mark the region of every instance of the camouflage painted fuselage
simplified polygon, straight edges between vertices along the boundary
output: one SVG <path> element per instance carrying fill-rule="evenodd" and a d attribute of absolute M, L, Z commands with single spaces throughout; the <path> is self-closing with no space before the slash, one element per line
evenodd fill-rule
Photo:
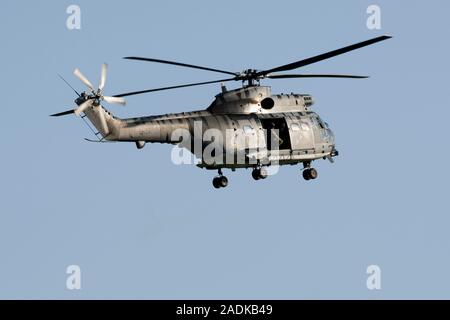
<path fill-rule="evenodd" d="M 156 143 L 180 144 L 194 154 L 203 162 L 198 166 L 210 169 L 225 168 L 253 167 L 263 162 L 285 164 L 293 164 L 333 156 L 335 148 L 334 136 L 327 123 L 323 122 L 317 114 L 310 110 L 313 103 L 311 96 L 294 94 L 271 95 L 270 87 L 254 86 L 220 93 L 206 110 L 179 113 L 127 119 L 118 119 L 102 108 L 92 108 L 86 111 L 87 116 L 96 126 L 96 112 L 106 112 L 109 132 L 102 132 L 106 140 L 136 142 L 142 145 L 147 142 Z M 223 136 L 223 159 L 218 161 L 216 152 L 205 152 L 212 141 L 218 142 L 216 135 Z M 189 142 L 181 138 L 180 132 L 189 133 Z M 274 136 L 278 145 L 274 145 Z M 246 160 L 242 162 L 242 154 Z"/>

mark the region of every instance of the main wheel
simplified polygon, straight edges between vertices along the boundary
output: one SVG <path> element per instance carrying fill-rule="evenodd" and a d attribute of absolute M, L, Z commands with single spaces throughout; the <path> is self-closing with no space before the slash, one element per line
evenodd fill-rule
<path fill-rule="evenodd" d="M 304 169 L 306 170 L 303 170 L 302 174 L 304 179 L 307 181 L 311 179 L 309 175 L 309 169 Z"/>
<path fill-rule="evenodd" d="M 260 169 L 254 169 L 252 172 L 252 176 L 254 180 L 258 180 L 260 179 L 259 170 Z"/>
<path fill-rule="evenodd" d="M 268 176 L 268 172 L 266 168 L 263 167 L 259 169 L 259 175 L 261 179 L 266 179 Z"/>
<path fill-rule="evenodd" d="M 312 168 L 308 168 L 304 170 L 302 174 L 304 179 L 307 180 L 313 180 L 317 178 L 318 177 L 318 173 L 317 173 L 316 169 Z"/>
<path fill-rule="evenodd" d="M 219 178 L 220 177 L 214 177 L 212 182 L 214 187 L 215 188 L 217 189 L 221 187 L 220 185 Z"/>
<path fill-rule="evenodd" d="M 228 183 L 228 179 L 224 176 L 220 176 L 219 178 L 218 176 L 219 186 L 223 188 L 227 187 Z"/>
<path fill-rule="evenodd" d="M 268 173 L 266 168 L 262 167 L 263 168 L 255 168 L 252 172 L 252 177 L 256 180 L 264 179 L 268 177 Z"/>
<path fill-rule="evenodd" d="M 316 170 L 317 169 L 311 168 L 309 170 L 309 175 L 310 179 L 314 180 L 315 179 L 318 177 L 318 174 Z"/>

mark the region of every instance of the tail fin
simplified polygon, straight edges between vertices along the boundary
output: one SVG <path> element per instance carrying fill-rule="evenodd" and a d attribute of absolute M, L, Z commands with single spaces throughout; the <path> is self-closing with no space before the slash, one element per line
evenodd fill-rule
<path fill-rule="evenodd" d="M 119 129 L 119 125 L 121 120 L 115 117 L 106 109 L 101 105 L 97 107 L 90 107 L 84 110 L 84 113 L 86 116 L 98 131 L 96 134 L 100 133 L 104 139 L 109 140 L 113 140 L 118 137 Z M 73 114 L 75 113 L 75 109 L 71 109 L 73 110 L 69 110 L 53 114 L 49 115 L 53 117 L 58 117 Z"/>
<path fill-rule="evenodd" d="M 117 138 L 119 129 L 120 119 L 115 118 L 110 112 L 100 105 L 101 106 L 86 109 L 84 112 L 90 121 L 99 132 L 100 132 L 104 139 L 108 140 L 112 140 Z"/>

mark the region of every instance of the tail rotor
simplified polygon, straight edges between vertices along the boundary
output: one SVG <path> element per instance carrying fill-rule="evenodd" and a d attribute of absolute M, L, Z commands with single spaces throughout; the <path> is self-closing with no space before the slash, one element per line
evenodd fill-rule
<path fill-rule="evenodd" d="M 101 107 L 102 100 L 110 104 L 116 104 L 125 105 L 127 101 L 122 97 L 105 96 L 103 92 L 106 82 L 108 65 L 105 62 L 101 67 L 101 72 L 99 84 L 97 89 L 94 89 L 94 87 L 87 77 L 77 68 L 72 73 L 89 89 L 79 94 L 76 90 L 71 87 L 77 94 L 78 96 L 75 102 L 77 106 L 75 109 L 58 113 L 51 115 L 57 117 L 74 113 L 75 115 L 79 116 L 90 108 L 96 108 Z M 94 120 L 94 125 L 97 125 L 101 132 L 105 137 L 109 132 L 108 123 L 105 115 L 105 111 L 102 110 L 96 113 L 95 118 L 98 120 Z M 67 83 L 67 81 L 63 80 Z"/>
<path fill-rule="evenodd" d="M 104 63 L 101 68 L 101 75 L 99 85 L 96 91 L 93 86 L 89 80 L 84 76 L 78 68 L 74 70 L 74 74 L 80 81 L 84 83 L 89 90 L 89 93 L 85 92 L 81 94 L 81 97 L 76 100 L 78 106 L 75 110 L 75 114 L 78 116 L 82 113 L 88 108 L 94 106 L 98 107 L 102 101 L 106 101 L 107 103 L 125 105 L 126 103 L 124 98 L 108 96 L 103 95 L 103 91 L 106 83 L 108 64 Z"/>

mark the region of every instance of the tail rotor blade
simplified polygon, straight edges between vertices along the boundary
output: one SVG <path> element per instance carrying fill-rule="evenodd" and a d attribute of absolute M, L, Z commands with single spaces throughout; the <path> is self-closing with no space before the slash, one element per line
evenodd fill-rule
<path fill-rule="evenodd" d="M 80 116 L 85 110 L 91 106 L 92 106 L 92 102 L 91 100 L 87 100 L 75 109 L 74 113 L 78 116 Z"/>
<path fill-rule="evenodd" d="M 55 117 L 58 117 L 67 115 L 75 113 L 74 112 L 73 108 L 72 110 L 68 110 L 63 112 L 56 113 L 49 116 Z"/>
<path fill-rule="evenodd" d="M 90 91 L 94 91 L 93 85 L 89 82 L 89 81 L 81 72 L 78 68 L 73 71 L 74 75 L 87 86 L 90 90 Z"/>
<path fill-rule="evenodd" d="M 107 96 L 103 96 L 103 99 L 108 103 L 113 104 L 117 104 L 126 105 L 126 102 L 124 98 L 118 97 Z"/>
<path fill-rule="evenodd" d="M 99 88 L 101 91 L 103 90 L 106 82 L 107 71 L 108 65 L 105 63 L 102 64 L 101 73 L 101 77 L 100 81 Z"/>

